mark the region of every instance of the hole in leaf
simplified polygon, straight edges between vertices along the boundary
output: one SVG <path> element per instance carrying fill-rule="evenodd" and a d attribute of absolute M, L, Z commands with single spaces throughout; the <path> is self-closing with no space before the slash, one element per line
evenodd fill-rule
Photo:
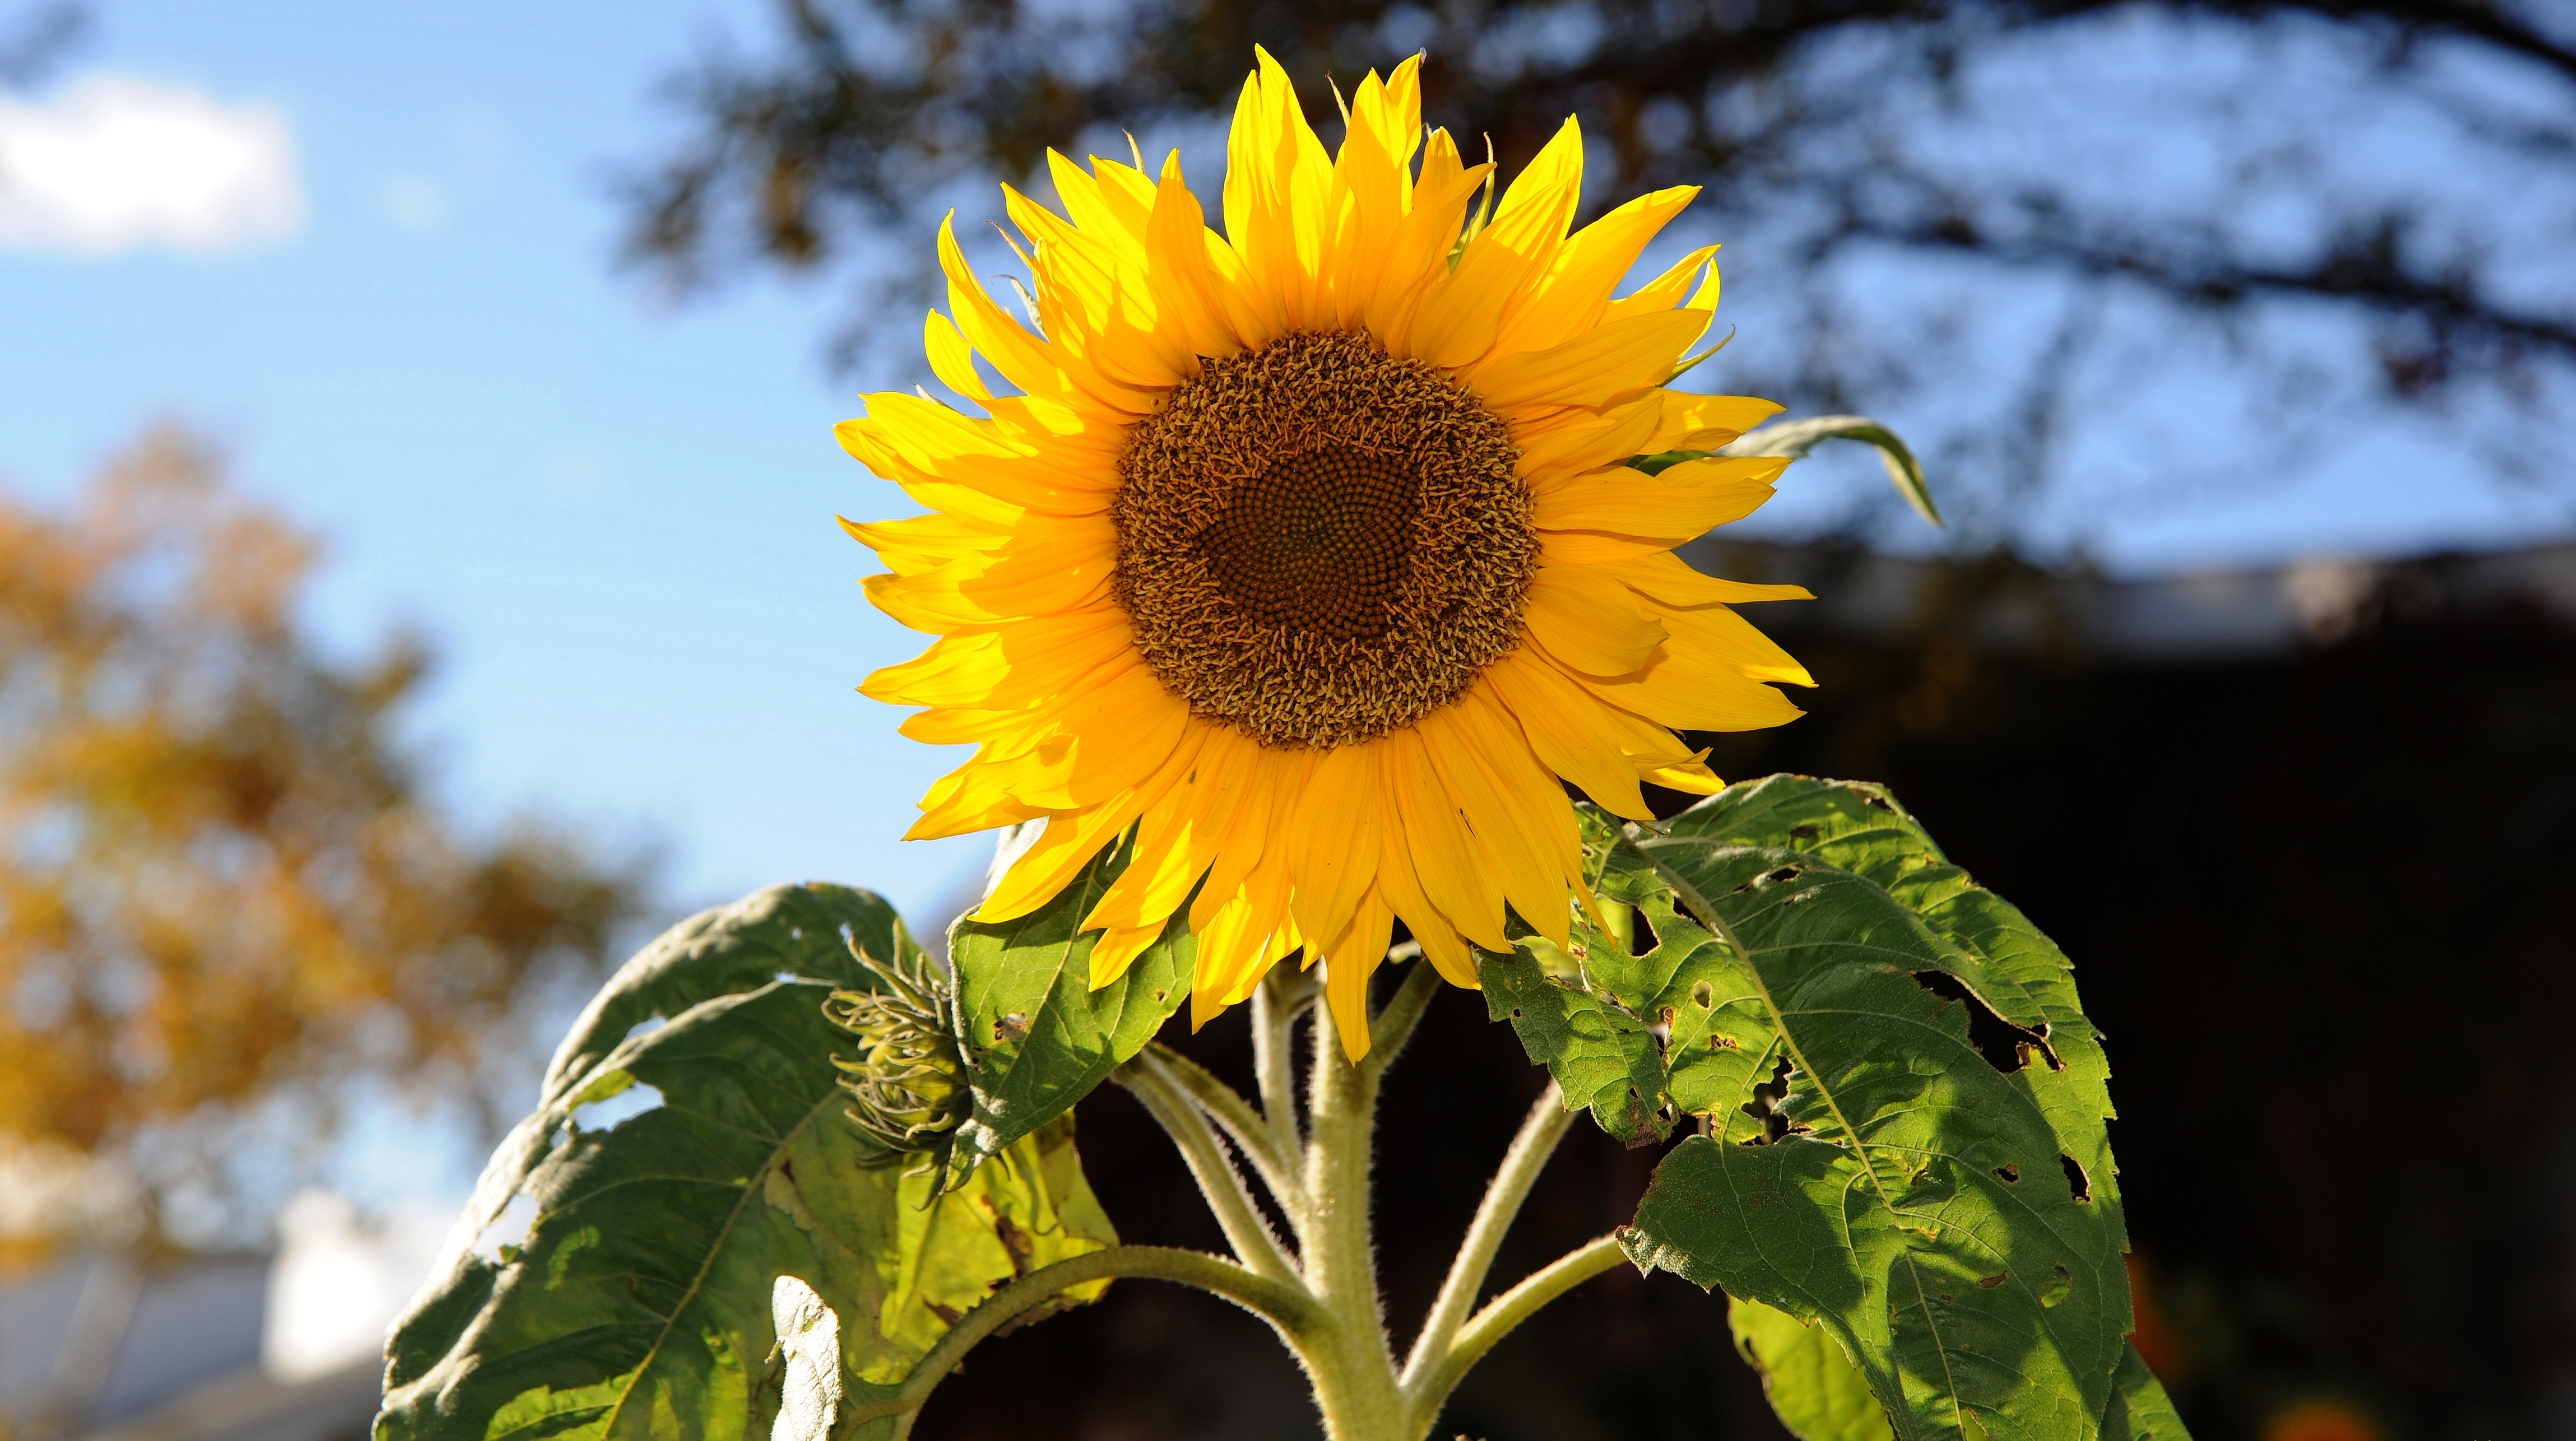
<path fill-rule="evenodd" d="M 664 1095 L 659 1089 L 649 1084 L 630 1080 L 607 1094 L 575 1107 L 570 1118 L 572 1125 L 578 1132 L 591 1133 L 610 1131 L 634 1117 L 659 1108 L 664 1104 Z"/>
<path fill-rule="evenodd" d="M 2063 1063 L 2046 1041 L 2045 1026 L 2039 1031 L 2028 1030 L 2004 1019 L 1971 992 L 1959 978 L 1944 971 L 1915 971 L 1911 977 L 1917 985 L 1948 1002 L 1960 1003 L 1967 1011 L 1970 1043 L 1995 1070 L 2009 1074 L 2027 1067 L 2035 1050 L 2042 1055 L 2052 1071 L 2063 1069 Z"/>
<path fill-rule="evenodd" d="M 1644 907 L 1633 908 L 1631 915 L 1631 935 L 1629 943 L 1629 952 L 1633 957 L 1642 958 L 1652 953 L 1660 944 L 1660 940 Z"/>
<path fill-rule="evenodd" d="M 1993 1169 L 1993 1174 L 2008 1184 L 2017 1184 L 2020 1178 L 2017 1166 L 2011 1163 L 2006 1163 Z"/>
<path fill-rule="evenodd" d="M 505 1265 L 513 1263 L 531 1231 L 539 1210 L 536 1200 L 524 1192 L 512 1196 L 503 1209 L 478 1234 L 469 1248 L 472 1254 L 492 1264 Z"/>
<path fill-rule="evenodd" d="M 1812 824 L 1802 824 L 1792 829 L 1789 834 L 1792 839 L 1801 843 L 1811 842 L 1816 839 L 1819 834 L 1818 828 Z"/>
<path fill-rule="evenodd" d="M 1764 875 L 1763 880 L 1775 884 L 1785 883 L 1796 879 L 1803 872 L 1796 866 L 1785 866 Z"/>
<path fill-rule="evenodd" d="M 1713 986 L 1707 981 L 1703 979 L 1692 986 L 1690 996 L 1692 1003 L 1703 1010 L 1712 1009 L 1714 1002 Z"/>
<path fill-rule="evenodd" d="M 2049 1282 L 2040 1295 L 2039 1299 L 2043 1307 L 2053 1307 L 2061 1302 L 2072 1292 L 2072 1273 L 2064 1264 L 2052 1265 L 2052 1274 Z"/>
<path fill-rule="evenodd" d="M 1789 1135 L 1811 1133 L 1812 1127 L 1794 1122 L 1779 1110 L 1789 1093 L 1789 1079 L 1793 1067 L 1785 1054 L 1778 1059 L 1771 1080 L 1754 1087 L 1752 1099 L 1740 1109 L 1763 1124 L 1763 1135 L 1746 1139 L 1746 1145 L 1762 1145 L 1774 1143 Z"/>
<path fill-rule="evenodd" d="M 1029 1031 L 1029 1020 L 1025 1012 L 1012 1012 L 997 1018 L 991 1026 L 995 1044 L 1008 1044 L 1024 1040 Z"/>
<path fill-rule="evenodd" d="M 667 1017 L 657 1014 L 636 1023 L 629 1028 L 622 1040 L 631 1040 L 654 1033 L 667 1024 Z"/>
<path fill-rule="evenodd" d="M 2089 1179 L 2080 1164 L 2070 1155 L 2061 1154 L 2061 1162 L 2068 1180 L 2073 1198 L 2078 1203 L 2090 1202 Z"/>

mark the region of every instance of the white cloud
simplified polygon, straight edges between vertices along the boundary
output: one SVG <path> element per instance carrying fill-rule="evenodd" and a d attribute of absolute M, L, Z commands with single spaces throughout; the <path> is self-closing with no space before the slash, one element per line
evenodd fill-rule
<path fill-rule="evenodd" d="M 302 227 L 306 210 L 290 131 L 282 115 L 262 104 L 227 105 L 194 90 L 112 75 L 94 75 L 37 104 L 0 97 L 0 246 L 104 255 L 155 245 L 196 253 L 232 249 L 290 237 Z"/>

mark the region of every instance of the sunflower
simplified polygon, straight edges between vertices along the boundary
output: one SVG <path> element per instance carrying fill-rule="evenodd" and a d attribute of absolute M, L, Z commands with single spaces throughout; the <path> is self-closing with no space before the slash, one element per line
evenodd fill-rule
<path fill-rule="evenodd" d="M 1695 189 L 1652 192 L 1572 233 L 1584 147 L 1571 118 L 1494 204 L 1491 171 L 1421 124 L 1418 60 L 1363 80 L 1348 104 L 1338 156 L 1320 145 L 1283 70 L 1265 53 L 1243 89 L 1230 134 L 1222 236 L 1209 228 L 1179 166 L 1048 157 L 1061 214 L 1004 187 L 1028 286 L 1024 326 L 979 285 L 946 224 L 938 239 L 951 313 L 926 320 L 929 366 L 983 418 L 917 394 L 878 394 L 837 432 L 847 450 L 931 513 L 847 528 L 887 565 L 866 593 L 896 621 L 940 637 L 920 658 L 874 672 L 863 693 L 923 710 L 901 728 L 916 740 L 975 745 L 971 759 L 931 787 L 909 839 L 1044 821 L 977 912 L 1003 922 L 1039 909 L 1106 846 L 1127 838 L 1132 859 L 1084 916 L 1092 985 L 1112 982 L 1182 912 L 1196 938 L 1193 1023 L 1245 998 L 1271 966 L 1294 953 L 1326 965 L 1326 993 L 1353 1059 L 1366 1050 L 1366 985 L 1400 918 L 1443 978 L 1476 987 L 1475 948 L 1507 951 L 1506 910 L 1562 946 L 1576 908 L 1592 906 L 1566 781 L 1614 814 L 1651 820 L 1639 782 L 1706 794 L 1721 783 L 1674 732 L 1769 727 L 1800 714 L 1771 683 L 1813 684 L 1803 668 L 1728 607 L 1808 593 L 1709 578 L 1669 552 L 1763 503 L 1784 459 L 1707 457 L 1646 474 L 1632 457 L 1719 447 L 1779 409 L 1771 402 L 1666 389 L 1710 325 L 1719 289 L 1708 246 L 1620 299 L 1615 286 Z"/>

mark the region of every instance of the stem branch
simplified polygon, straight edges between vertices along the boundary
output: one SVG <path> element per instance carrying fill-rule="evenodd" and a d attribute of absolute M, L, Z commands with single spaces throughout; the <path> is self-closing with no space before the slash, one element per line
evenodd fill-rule
<path fill-rule="evenodd" d="M 1242 1176 L 1194 1100 L 1149 1051 L 1115 1070 L 1111 1078 L 1134 1094 L 1174 1140 L 1240 1261 L 1254 1272 L 1269 1279 L 1293 1284 L 1299 1276 L 1247 1189 Z"/>
<path fill-rule="evenodd" d="M 852 1427 L 875 1419 L 917 1411 L 942 1379 L 955 1369 L 967 1351 L 1005 1325 L 1075 1286 L 1114 1277 L 1157 1279 L 1195 1286 L 1233 1301 L 1273 1324 L 1294 1346 L 1332 1324 L 1315 1300 L 1296 1286 L 1261 1277 L 1219 1257 L 1176 1248 L 1145 1246 L 1114 1246 L 1050 1264 L 1017 1279 L 968 1312 L 914 1367 L 895 1394 L 844 1411 L 841 1424 Z"/>
<path fill-rule="evenodd" d="M 1402 984 L 1371 1024 L 1370 1050 L 1360 1066 L 1372 1080 L 1382 1074 L 1406 1045 L 1422 1017 L 1433 994 L 1439 989 L 1440 978 L 1427 960 L 1417 958 Z"/>
<path fill-rule="evenodd" d="M 1460 1380 L 1498 1341 L 1529 1316 L 1579 1284 L 1612 1268 L 1626 1258 L 1615 1235 L 1605 1235 L 1547 1265 L 1489 1303 L 1462 1327 L 1445 1353 L 1407 1393 L 1412 1424 L 1408 1434 L 1419 1436 L 1437 1419 L 1439 1410 Z"/>
<path fill-rule="evenodd" d="M 1283 975 L 1284 967 L 1275 967 L 1255 988 L 1252 1004 L 1255 1072 L 1262 1110 L 1273 1133 L 1276 1151 L 1294 1157 L 1306 1144 L 1295 1102 L 1293 1028 L 1297 1017 L 1314 1000 L 1320 989 L 1302 975 Z"/>
<path fill-rule="evenodd" d="M 1146 1047 L 1170 1079 L 1221 1127 L 1260 1174 L 1262 1181 L 1294 1220 L 1302 1211 L 1303 1195 L 1293 1155 L 1280 1150 L 1278 1137 L 1262 1115 L 1239 1093 L 1201 1065 L 1158 1041 Z"/>
<path fill-rule="evenodd" d="M 1535 1181 L 1566 1132 L 1572 1118 L 1559 1087 L 1551 1080 L 1533 1105 L 1490 1184 L 1407 1361 L 1402 1380 L 1409 1391 L 1418 1386 L 1429 1369 L 1446 1354 L 1483 1287 L 1495 1255 Z"/>

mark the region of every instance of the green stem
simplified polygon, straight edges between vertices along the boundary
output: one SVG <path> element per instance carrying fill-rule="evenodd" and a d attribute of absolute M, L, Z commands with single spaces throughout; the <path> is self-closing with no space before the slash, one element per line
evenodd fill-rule
<path fill-rule="evenodd" d="M 1279 1151 L 1276 1135 L 1260 1112 L 1225 1082 L 1194 1061 L 1157 1041 L 1146 1048 L 1167 1074 L 1227 1134 L 1258 1171 L 1264 1183 L 1294 1222 L 1303 1209 L 1303 1196 L 1292 1154 Z"/>
<path fill-rule="evenodd" d="M 1283 1156 L 1295 1156 L 1305 1145 L 1295 1103 L 1293 1028 L 1298 1015 L 1315 1001 L 1319 988 L 1302 975 L 1283 974 L 1284 967 L 1274 967 L 1255 989 L 1252 1013 L 1256 1082 L 1264 1115 L 1273 1134 L 1274 1149 Z"/>
<path fill-rule="evenodd" d="M 1239 1171 L 1188 1092 L 1170 1076 L 1152 1053 L 1143 1053 L 1112 1073 L 1111 1079 L 1135 1094 L 1180 1149 L 1237 1257 L 1254 1272 L 1272 1280 L 1295 1283 L 1299 1270 L 1287 1257 L 1247 1189 Z"/>
<path fill-rule="evenodd" d="M 1314 1053 L 1310 1061 L 1306 1182 L 1310 1213 L 1305 1252 L 1307 1284 L 1337 1322 L 1304 1356 L 1329 1436 L 1335 1441 L 1410 1441 L 1405 1404 L 1386 1337 L 1374 1257 L 1370 1212 L 1372 1149 L 1377 1072 L 1347 1061 L 1328 1007 L 1317 1006 L 1312 1021 Z"/>
<path fill-rule="evenodd" d="M 1371 1026 L 1371 1048 L 1361 1065 L 1373 1082 L 1392 1064 L 1411 1038 L 1441 981 L 1434 967 L 1417 958 L 1399 989 L 1374 1019 Z"/>
<path fill-rule="evenodd" d="M 1567 1108 L 1561 1090 L 1552 1080 L 1534 1103 L 1487 1190 L 1406 1363 L 1402 1379 L 1409 1392 L 1416 1391 L 1431 1368 L 1447 1353 L 1484 1285 L 1494 1257 L 1536 1179 L 1565 1134 L 1574 1113 Z"/>
<path fill-rule="evenodd" d="M 1458 1382 L 1492 1347 L 1522 1321 L 1575 1286 L 1616 1266 L 1626 1258 L 1615 1235 L 1605 1235 L 1549 1264 L 1491 1302 L 1464 1325 L 1446 1352 L 1407 1393 L 1410 1404 L 1408 1439 L 1425 1435 Z"/>
<path fill-rule="evenodd" d="M 1005 1325 L 1078 1285 L 1116 1277 L 1157 1279 L 1198 1287 L 1233 1301 L 1267 1321 L 1295 1348 L 1302 1350 L 1308 1338 L 1332 1328 L 1332 1317 L 1299 1287 L 1261 1277 L 1219 1257 L 1182 1249 L 1146 1246 L 1114 1246 L 1050 1264 L 1017 1279 L 968 1312 L 914 1367 L 895 1394 L 844 1411 L 840 1423 L 846 1427 L 919 1410 L 942 1379 L 955 1369 L 967 1351 Z M 909 1430 L 908 1419 L 898 1431 Z"/>

